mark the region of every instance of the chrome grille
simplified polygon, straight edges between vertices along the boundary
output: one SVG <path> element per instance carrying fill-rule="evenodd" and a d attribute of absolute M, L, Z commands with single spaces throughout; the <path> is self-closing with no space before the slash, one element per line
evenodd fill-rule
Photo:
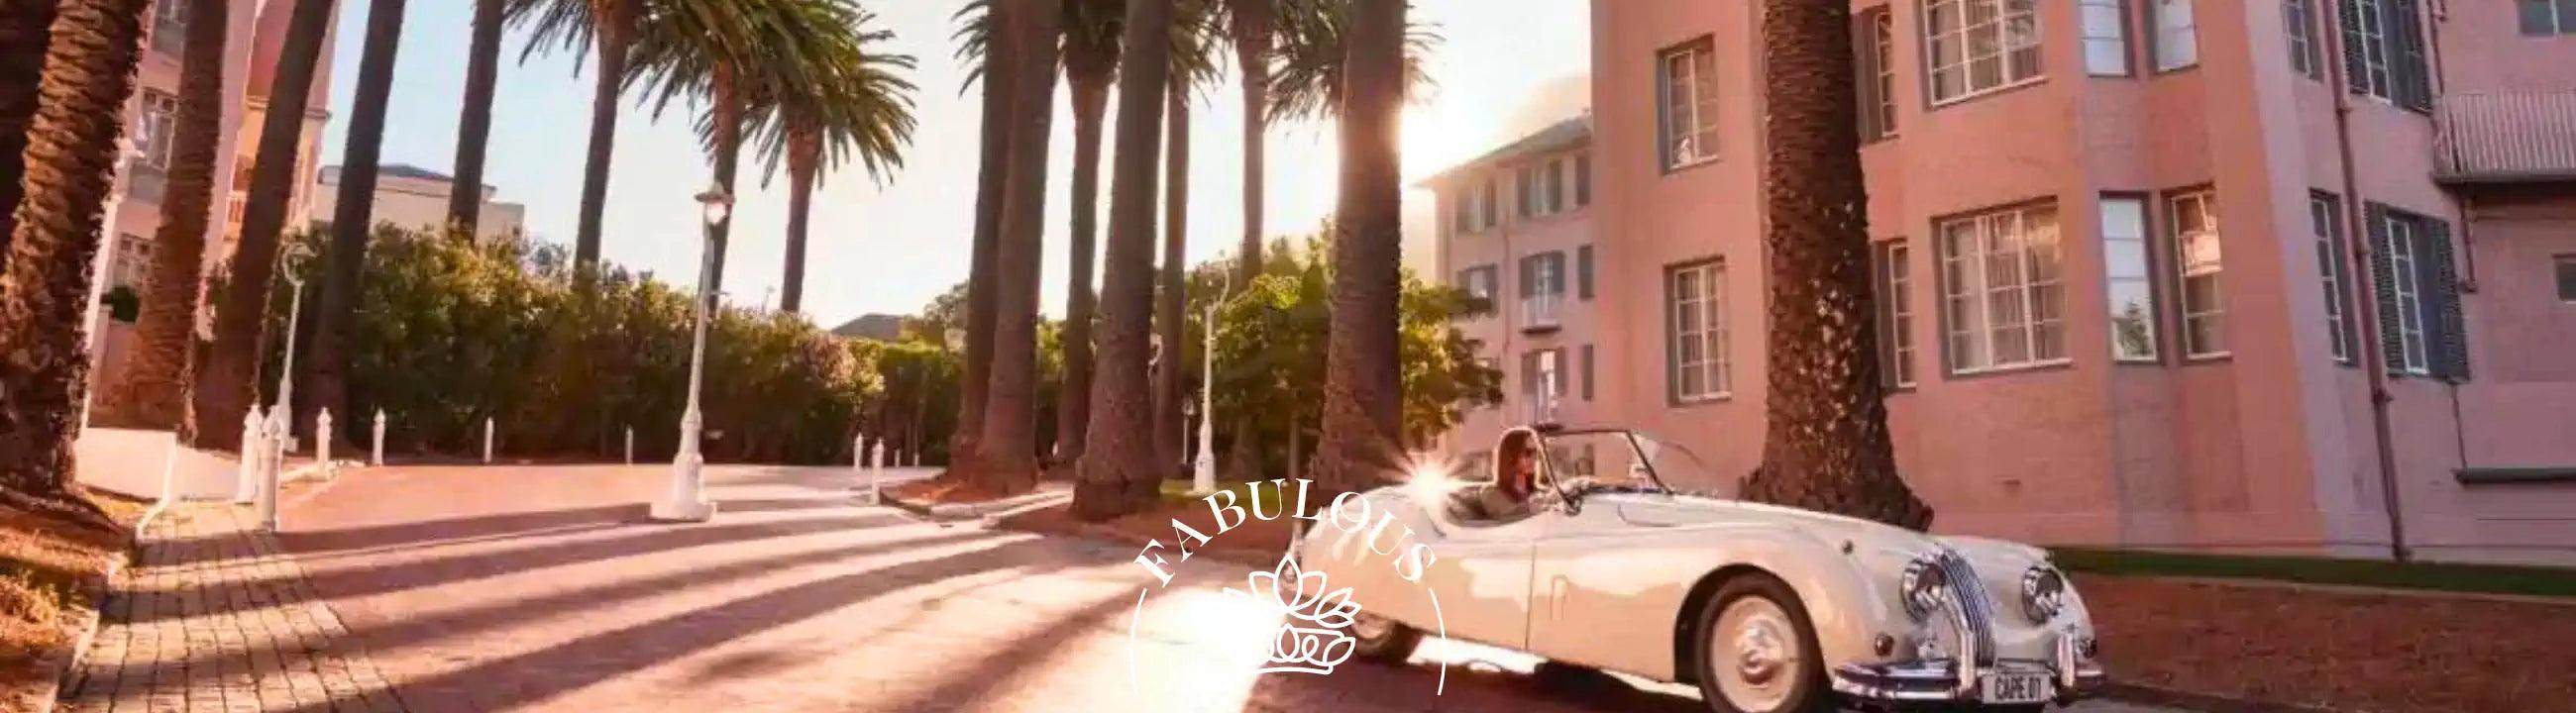
<path fill-rule="evenodd" d="M 1995 662 L 1994 613 L 1995 600 L 1990 594 L 1985 584 L 1965 559 L 1954 552 L 1944 552 L 1936 559 L 1951 590 L 1954 605 L 1959 607 L 1969 629 L 1960 635 L 1975 641 L 1976 663 L 1980 665 L 1991 665 Z"/>

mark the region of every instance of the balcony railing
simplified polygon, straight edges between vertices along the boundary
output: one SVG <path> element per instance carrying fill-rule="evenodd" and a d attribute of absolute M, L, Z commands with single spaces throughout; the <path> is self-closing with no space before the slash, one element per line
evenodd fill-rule
<path fill-rule="evenodd" d="M 1546 424 L 1561 423 L 1563 400 L 1559 395 L 1536 393 L 1524 393 L 1524 423 L 1533 424 Z"/>
<path fill-rule="evenodd" d="M 1562 325 L 1563 301 L 1563 293 L 1543 293 L 1522 298 L 1522 330 L 1527 333 L 1559 329 Z"/>
<path fill-rule="evenodd" d="M 2441 98 L 2438 135 L 2435 143 L 2437 180 L 2448 184 L 2539 182 L 2576 180 L 2576 92 L 2502 92 L 2449 94 Z"/>

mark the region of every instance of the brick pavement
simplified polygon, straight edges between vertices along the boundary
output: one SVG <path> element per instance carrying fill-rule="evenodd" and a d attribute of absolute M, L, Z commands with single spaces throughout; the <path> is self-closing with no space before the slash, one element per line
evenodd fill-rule
<path fill-rule="evenodd" d="M 61 710 L 83 713 L 285 710 L 404 711 L 399 697 L 362 650 L 352 646 L 342 622 L 319 599 L 291 557 L 281 554 L 275 539 L 252 528 L 255 517 L 248 509 L 208 503 L 171 508 L 142 535 L 139 561 L 110 599 L 89 652 L 64 690 Z"/>

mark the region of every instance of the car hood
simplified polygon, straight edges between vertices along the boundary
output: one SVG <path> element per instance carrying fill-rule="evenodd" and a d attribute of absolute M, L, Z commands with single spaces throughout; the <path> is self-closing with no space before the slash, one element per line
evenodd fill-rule
<path fill-rule="evenodd" d="M 1855 550 L 1907 559 L 1934 554 L 1948 548 L 1979 560 L 2001 555 L 2014 559 L 2045 560 L 2044 552 L 2025 545 L 1986 538 L 1932 535 L 1862 519 L 1796 508 L 1700 496 L 1614 493 L 1594 495 L 1587 504 L 1596 507 L 1614 507 L 1623 521 L 1634 526 L 1652 528 L 1722 528 L 1746 526 L 1789 526 L 1839 547 L 1849 542 Z"/>

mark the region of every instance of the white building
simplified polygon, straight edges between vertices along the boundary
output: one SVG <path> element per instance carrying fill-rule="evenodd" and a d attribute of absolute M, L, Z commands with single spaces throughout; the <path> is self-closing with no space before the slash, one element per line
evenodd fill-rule
<path fill-rule="evenodd" d="M 374 197 L 373 218 L 376 223 L 425 230 L 439 230 L 446 224 L 449 201 L 454 184 L 451 176 L 404 164 L 386 164 L 380 167 Z M 526 209 L 522 204 L 495 202 L 496 188 L 480 185 L 481 206 L 476 238 L 481 241 L 521 233 Z M 340 189 L 341 166 L 327 166 L 320 172 L 309 217 L 316 224 L 327 223 L 333 218 Z"/>

